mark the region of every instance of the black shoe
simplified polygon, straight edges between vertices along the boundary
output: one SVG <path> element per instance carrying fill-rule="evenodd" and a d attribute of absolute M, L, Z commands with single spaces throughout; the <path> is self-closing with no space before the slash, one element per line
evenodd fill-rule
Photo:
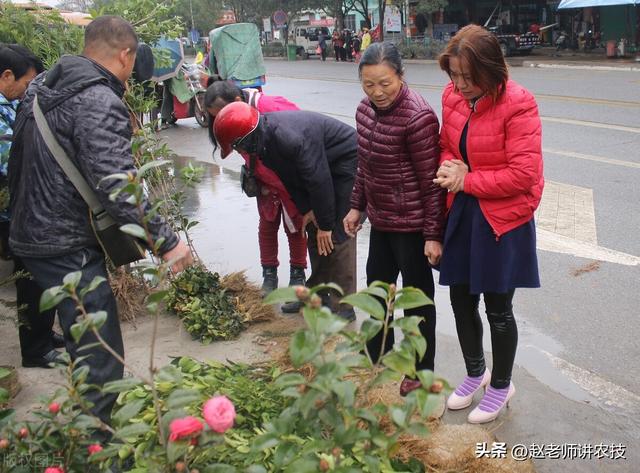
<path fill-rule="evenodd" d="M 290 277 L 289 286 L 305 286 L 306 282 L 305 273 L 305 269 L 301 267 L 291 266 L 290 269 Z"/>
<path fill-rule="evenodd" d="M 281 306 L 281 310 L 283 313 L 290 314 L 298 314 L 304 305 L 302 302 L 298 301 L 292 301 Z"/>
<path fill-rule="evenodd" d="M 350 323 L 356 320 L 356 316 L 355 312 L 353 308 L 348 308 L 350 309 L 342 309 L 338 311 L 336 315 L 341 318 L 349 322 Z"/>
<path fill-rule="evenodd" d="M 278 287 L 278 280 L 277 267 L 269 266 L 263 266 L 263 279 L 262 290 L 264 295 L 267 295 Z"/>
<path fill-rule="evenodd" d="M 56 332 L 52 332 L 52 340 L 54 348 L 64 348 L 65 346 L 65 342 L 64 337 L 60 334 Z"/>
<path fill-rule="evenodd" d="M 62 362 L 61 358 L 62 353 L 56 350 L 52 350 L 40 357 L 30 358 L 22 358 L 22 366 L 26 368 L 32 368 L 36 367 L 43 368 L 53 368 L 53 364 L 57 362 Z"/>

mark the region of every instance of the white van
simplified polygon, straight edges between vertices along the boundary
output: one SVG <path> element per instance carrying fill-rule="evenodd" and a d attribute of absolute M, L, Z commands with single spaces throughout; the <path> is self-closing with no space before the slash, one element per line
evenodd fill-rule
<path fill-rule="evenodd" d="M 318 35 L 321 31 L 325 36 L 328 48 L 330 47 L 331 35 L 329 28 L 325 27 L 303 26 L 296 26 L 293 31 L 293 39 L 297 47 L 297 54 L 304 58 L 310 56 L 317 55 L 316 50 L 318 46 Z"/>

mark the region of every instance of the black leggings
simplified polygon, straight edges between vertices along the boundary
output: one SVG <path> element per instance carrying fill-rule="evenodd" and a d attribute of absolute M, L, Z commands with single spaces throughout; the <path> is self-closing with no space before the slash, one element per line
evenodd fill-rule
<path fill-rule="evenodd" d="M 514 289 L 507 293 L 483 293 L 486 311 L 491 333 L 493 361 L 493 369 L 491 379 L 491 386 L 498 389 L 509 387 L 517 347 L 518 335 L 517 327 L 512 308 L 512 301 L 514 294 Z M 468 376 L 477 377 L 482 375 L 486 368 L 482 343 L 483 333 L 483 328 L 478 309 L 480 295 L 470 294 L 469 285 L 455 285 L 450 287 L 450 298 L 455 318 L 458 337 L 465 363 Z"/>
<path fill-rule="evenodd" d="M 399 274 L 402 274 L 403 286 L 407 287 L 411 286 L 422 290 L 427 296 L 433 300 L 435 291 L 432 271 L 424 254 L 424 239 L 421 233 L 400 233 L 379 231 L 372 227 L 370 235 L 370 243 L 367 264 L 367 284 L 377 280 L 395 284 Z M 404 316 L 418 316 L 424 319 L 419 325 L 419 329 L 427 344 L 427 349 L 423 358 L 416 360 L 416 370 L 433 370 L 436 346 L 436 309 L 434 304 L 404 311 Z M 383 334 L 382 330 L 367 343 L 367 348 L 374 362 L 393 348 L 395 338 L 393 329 L 388 331 L 383 354 L 382 349 Z"/>

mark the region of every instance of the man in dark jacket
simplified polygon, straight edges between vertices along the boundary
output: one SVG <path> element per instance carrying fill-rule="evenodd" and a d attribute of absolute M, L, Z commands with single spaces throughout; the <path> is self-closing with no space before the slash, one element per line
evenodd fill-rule
<path fill-rule="evenodd" d="M 25 272 L 24 264 L 18 256 L 11 254 L 8 243 L 11 217 L 9 209 L 9 200 L 7 171 L 17 107 L 31 81 L 36 75 L 44 70 L 42 62 L 28 49 L 16 44 L 0 45 L 0 258 L 14 260 L 14 274 Z M 26 276 L 17 278 L 15 282 L 19 324 L 18 330 L 23 367 L 47 367 L 62 354 L 54 348 L 63 348 L 64 342 L 62 336 L 53 331 L 55 310 L 50 310 L 40 313 L 39 303 L 43 290 L 32 278 Z"/>
<path fill-rule="evenodd" d="M 307 282 L 310 287 L 322 283 L 333 282 L 338 284 L 348 295 L 356 291 L 356 241 L 347 237 L 341 221 L 350 209 L 350 198 L 357 168 L 356 136 L 353 128 L 337 120 L 315 112 L 299 111 L 284 111 L 260 115 L 257 110 L 242 102 L 235 102 L 222 109 L 214 123 L 214 133 L 224 159 L 234 149 L 239 151 L 251 166 L 251 159 L 260 159 L 264 165 L 274 171 L 283 183 L 301 214 L 306 215 L 303 224 L 309 234 L 308 247 L 312 273 Z M 353 308 L 330 301 L 328 293 L 323 295 L 324 302 L 341 316 L 349 320 L 355 319 Z"/>
<path fill-rule="evenodd" d="M 126 83 L 132 72 L 138 40 L 131 25 L 119 17 L 103 16 L 93 21 L 85 30 L 85 46 L 82 56 L 65 56 L 48 72 L 37 77 L 32 83 L 18 112 L 14 129 L 14 140 L 9 162 L 9 179 L 12 214 L 10 244 L 13 252 L 22 258 L 27 269 L 42 287 L 60 286 L 65 275 L 75 271 L 83 272 L 79 288 L 85 287 L 97 276 L 107 277 L 105 259 L 92 229 L 89 208 L 47 147 L 34 121 L 33 104 L 36 94 L 42 111 L 56 139 L 92 189 L 109 215 L 119 224 L 142 223 L 138 209 L 125 201 L 128 196 L 122 195 L 115 202 L 110 200 L 109 194 L 122 183 L 117 180 L 101 180 L 111 174 L 135 172 L 131 149 L 131 126 L 127 109 L 122 100 Z M 76 321 L 77 312 L 74 302 L 67 300 L 56 306 L 68 350 L 73 360 L 82 355 L 90 355 L 79 363 L 90 367 L 87 383 L 98 385 L 123 377 L 123 366 L 103 348 L 95 347 L 79 352 L 78 348 L 97 341 L 91 333 L 87 333 L 75 344 L 69 330 Z M 101 337 L 122 357 L 124 353 L 115 298 L 108 283 L 103 283 L 84 297 L 84 305 L 87 313 L 106 312 L 108 317 L 100 330 Z M 187 247 L 161 218 L 156 216 L 146 223 L 155 240 L 164 239 L 159 251 L 165 260 L 174 262 L 173 269 L 179 271 L 191 263 L 191 255 Z M 94 404 L 93 412 L 108 424 L 116 395 L 90 391 L 85 397 Z M 145 202 L 144 211 L 150 208 Z"/>

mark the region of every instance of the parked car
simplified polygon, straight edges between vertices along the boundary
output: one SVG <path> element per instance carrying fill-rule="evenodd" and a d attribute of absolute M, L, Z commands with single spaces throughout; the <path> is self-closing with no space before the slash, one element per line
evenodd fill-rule
<path fill-rule="evenodd" d="M 497 37 L 500 44 L 501 49 L 505 57 L 518 53 L 525 55 L 530 54 L 534 47 L 540 44 L 539 35 L 532 32 L 520 33 L 514 25 L 502 25 L 487 28 Z"/>

